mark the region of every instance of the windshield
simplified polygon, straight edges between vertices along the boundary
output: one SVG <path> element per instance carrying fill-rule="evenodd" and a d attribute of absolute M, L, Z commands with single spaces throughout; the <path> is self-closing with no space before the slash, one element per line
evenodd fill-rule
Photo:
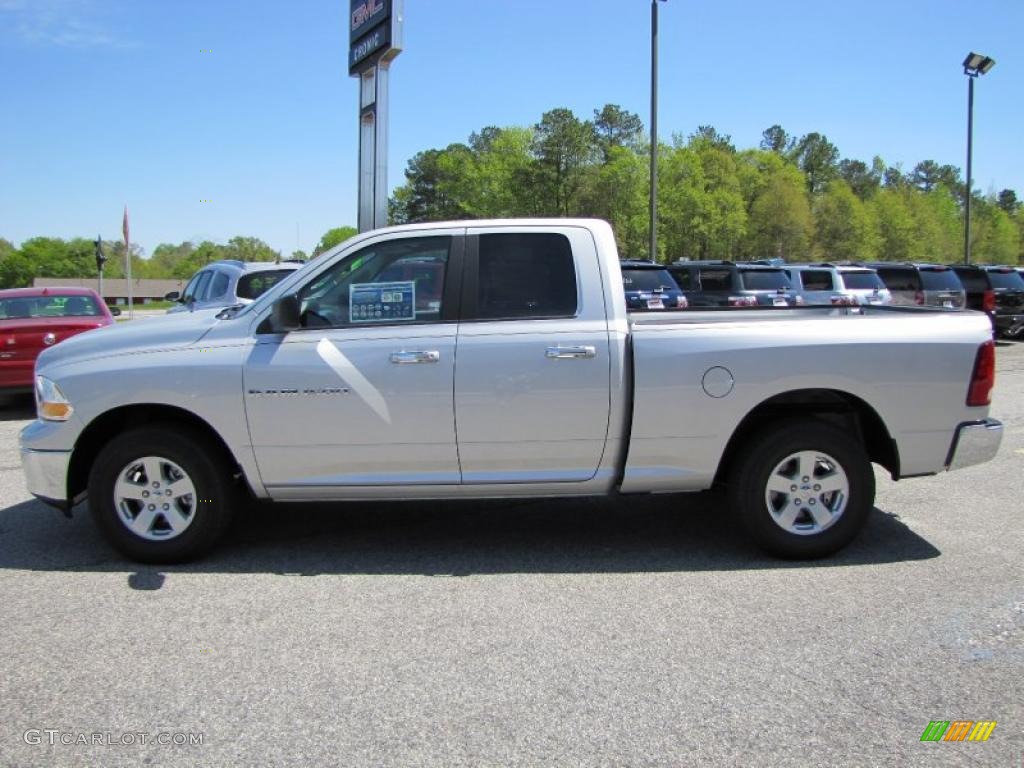
<path fill-rule="evenodd" d="M 841 276 L 844 284 L 847 289 L 858 289 L 867 290 L 884 289 L 885 285 L 875 271 L 842 271 Z"/>
<path fill-rule="evenodd" d="M 92 296 L 55 294 L 41 297 L 18 297 L 0 300 L 0 319 L 42 318 L 49 317 L 100 316 L 102 312 Z"/>
<path fill-rule="evenodd" d="M 740 276 L 744 289 L 753 291 L 764 290 L 776 291 L 781 289 L 785 290 L 791 287 L 790 282 L 782 270 L 762 269 L 755 270 L 742 270 Z"/>
<path fill-rule="evenodd" d="M 659 289 L 668 290 L 677 290 L 677 286 L 674 280 L 666 269 L 636 269 L 624 268 L 622 272 L 624 287 L 626 291 L 654 291 Z"/>
<path fill-rule="evenodd" d="M 1024 290 L 1024 281 L 1019 274 L 1010 270 L 1002 271 L 990 270 L 989 277 L 993 288 L 1001 289 Z"/>
<path fill-rule="evenodd" d="M 959 279 L 954 271 L 950 269 L 921 269 L 920 272 L 921 279 L 924 290 L 949 290 L 960 291 L 963 287 Z"/>

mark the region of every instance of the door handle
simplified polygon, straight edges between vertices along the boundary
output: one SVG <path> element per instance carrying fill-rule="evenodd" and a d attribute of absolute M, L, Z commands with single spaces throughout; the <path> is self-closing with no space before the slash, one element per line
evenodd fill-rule
<path fill-rule="evenodd" d="M 410 364 L 437 363 L 440 359 L 440 355 L 439 351 L 433 350 L 425 351 L 404 351 L 392 352 L 390 356 L 391 363 L 396 364 Z"/>
<path fill-rule="evenodd" d="M 588 359 L 596 357 L 596 348 L 593 346 L 569 346 L 565 347 L 559 346 L 547 348 L 545 354 L 546 359 Z"/>

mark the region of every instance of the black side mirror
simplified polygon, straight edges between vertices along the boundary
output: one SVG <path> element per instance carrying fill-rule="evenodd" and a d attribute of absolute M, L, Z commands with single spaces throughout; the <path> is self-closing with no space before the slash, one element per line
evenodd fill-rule
<path fill-rule="evenodd" d="M 164 295 L 164 300 L 168 301 L 172 301 L 172 302 L 180 300 L 180 293 L 177 291 L 171 291 Z"/>
<path fill-rule="evenodd" d="M 271 317 L 273 330 L 277 332 L 289 332 L 301 328 L 300 313 L 300 305 L 297 295 L 290 294 L 282 297 L 273 304 Z"/>
<path fill-rule="evenodd" d="M 112 316 L 116 317 L 121 315 L 122 313 L 120 308 L 116 306 L 112 307 L 108 307 L 109 310 Z"/>

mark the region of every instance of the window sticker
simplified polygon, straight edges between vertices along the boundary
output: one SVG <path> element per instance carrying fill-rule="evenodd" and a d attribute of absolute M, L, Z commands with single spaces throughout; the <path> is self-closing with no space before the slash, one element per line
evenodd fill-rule
<path fill-rule="evenodd" d="M 400 282 L 352 284 L 350 288 L 349 314 L 351 323 L 411 321 L 416 320 L 415 305 L 415 281 Z"/>

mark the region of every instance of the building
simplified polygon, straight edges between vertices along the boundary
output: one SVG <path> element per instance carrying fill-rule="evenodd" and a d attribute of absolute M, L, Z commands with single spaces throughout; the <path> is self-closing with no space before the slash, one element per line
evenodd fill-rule
<path fill-rule="evenodd" d="M 165 295 L 173 291 L 182 292 L 187 281 L 179 279 L 149 279 L 137 278 L 132 280 L 133 303 L 137 306 L 164 300 Z M 116 305 L 127 306 L 128 300 L 128 279 L 103 279 L 103 297 L 108 305 L 112 306 Z M 42 278 L 38 277 L 33 280 L 33 287 L 83 287 L 99 292 L 97 278 Z"/>

